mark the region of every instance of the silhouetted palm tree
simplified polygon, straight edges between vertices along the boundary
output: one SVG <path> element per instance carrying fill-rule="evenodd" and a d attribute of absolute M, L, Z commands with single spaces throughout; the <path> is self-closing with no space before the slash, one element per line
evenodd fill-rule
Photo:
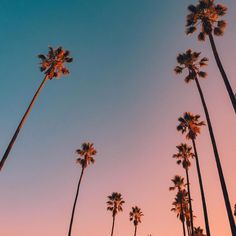
<path fill-rule="evenodd" d="M 207 63 L 208 59 L 204 57 L 201 59 L 199 59 L 200 53 L 194 52 L 193 53 L 190 49 L 183 53 L 178 55 L 177 60 L 179 64 L 180 65 L 175 68 L 176 73 L 182 73 L 183 70 L 187 70 L 187 75 L 185 78 L 186 83 L 187 83 L 193 80 L 197 83 L 196 84 L 201 100 L 204 110 L 207 122 L 212 145 L 218 172 L 223 193 L 227 212 L 231 228 L 231 231 L 236 233 L 235 225 L 234 221 L 230 202 L 226 185 L 222 168 L 219 154 L 211 122 L 210 117 L 208 110 L 202 90 L 198 79 L 200 77 L 206 77 L 206 72 L 202 71 L 201 72 L 201 67 L 207 65 Z M 209 232 L 207 228 L 206 229 L 207 235 L 209 236 Z"/>
<path fill-rule="evenodd" d="M 194 154 L 196 162 L 198 176 L 200 188 L 201 195 L 203 208 L 205 223 L 207 234 L 211 235 L 210 234 L 210 229 L 209 225 L 207 209 L 204 191 L 201 173 L 198 155 L 195 140 L 198 134 L 200 134 L 200 127 L 206 124 L 202 121 L 199 121 L 200 116 L 198 115 L 194 115 L 188 112 L 185 112 L 182 118 L 181 116 L 178 120 L 180 122 L 178 126 L 177 125 L 177 130 L 183 132 L 181 133 L 186 133 L 186 138 L 192 140 L 192 142 L 194 150 Z"/>
<path fill-rule="evenodd" d="M 236 205 L 235 203 L 234 210 L 234 214 L 236 217 Z"/>
<path fill-rule="evenodd" d="M 131 208 L 133 209 L 132 210 L 129 215 L 130 215 L 130 221 L 133 221 L 134 227 L 135 227 L 134 236 L 136 236 L 137 231 L 137 227 L 140 222 L 141 224 L 141 218 L 143 215 L 143 214 L 140 208 L 136 206 Z"/>
<path fill-rule="evenodd" d="M 203 231 L 204 230 L 199 227 L 195 228 L 194 229 L 194 236 L 206 236 L 203 232 Z"/>
<path fill-rule="evenodd" d="M 189 212 L 188 205 L 188 199 L 186 190 L 183 187 L 180 191 L 179 189 L 176 195 L 175 200 L 172 204 L 174 207 L 170 210 L 176 213 L 177 217 L 178 218 L 179 218 L 182 224 L 183 234 L 185 236 L 186 236 L 185 222 L 186 214 L 187 216 Z"/>
<path fill-rule="evenodd" d="M 113 220 L 112 225 L 111 236 L 113 236 L 115 222 L 115 218 L 117 214 L 119 211 L 123 211 L 123 210 L 122 206 L 125 202 L 122 197 L 121 193 L 114 192 L 109 196 L 108 197 L 107 206 L 107 210 L 111 211 L 112 213 Z"/>
<path fill-rule="evenodd" d="M 185 143 L 181 143 L 180 145 L 176 146 L 178 150 L 178 153 L 173 155 L 173 157 L 177 159 L 177 164 L 182 164 L 183 168 L 185 169 L 187 182 L 188 196 L 189 206 L 190 210 L 190 214 L 191 230 L 193 233 L 193 217 L 192 204 L 190 188 L 189 173 L 188 174 L 190 165 L 191 167 L 191 163 L 190 158 L 191 160 L 194 156 L 195 155 L 191 152 L 192 148 L 193 147 L 189 146 Z"/>
<path fill-rule="evenodd" d="M 1 170 L 10 152 L 19 133 L 24 124 L 25 121 L 31 110 L 33 106 L 35 101 L 43 87 L 46 82 L 46 81 L 51 80 L 54 78 L 58 78 L 63 75 L 67 75 L 69 74 L 69 70 L 64 66 L 65 63 L 69 63 L 72 62 L 72 58 L 69 57 L 69 51 L 65 50 L 61 47 L 54 49 L 50 47 L 49 46 L 49 51 L 47 55 L 46 56 L 42 55 L 37 56 L 42 60 L 40 69 L 44 72 L 45 76 L 43 80 L 35 94 L 18 126 L 0 162 L 0 170 Z"/>
<path fill-rule="evenodd" d="M 230 83 L 225 72 L 219 56 L 216 47 L 214 40 L 213 34 L 217 36 L 221 36 L 224 34 L 224 30 L 226 26 L 226 21 L 218 19 L 222 16 L 225 15 L 227 11 L 227 7 L 221 4 L 215 4 L 213 0 L 199 0 L 199 2 L 196 6 L 192 5 L 189 6 L 188 9 L 191 12 L 187 15 L 186 32 L 187 34 L 191 34 L 197 30 L 197 26 L 201 24 L 201 29 L 198 38 L 201 41 L 205 41 L 206 36 L 208 36 L 210 41 L 214 56 L 219 69 L 223 79 L 230 98 L 232 104 L 235 112 L 236 112 L 236 101 L 233 90 L 231 87 Z"/>
<path fill-rule="evenodd" d="M 84 143 L 81 145 L 81 149 L 76 150 L 76 152 L 80 157 L 75 161 L 80 165 L 82 169 L 81 173 L 77 187 L 75 198 L 73 206 L 71 218 L 69 228 L 68 236 L 71 236 L 72 227 L 73 223 L 74 215 L 77 201 L 80 187 L 81 182 L 84 172 L 85 168 L 92 163 L 96 162 L 95 161 L 94 156 L 97 152 L 95 148 L 93 143 L 86 142 L 88 143 Z"/>

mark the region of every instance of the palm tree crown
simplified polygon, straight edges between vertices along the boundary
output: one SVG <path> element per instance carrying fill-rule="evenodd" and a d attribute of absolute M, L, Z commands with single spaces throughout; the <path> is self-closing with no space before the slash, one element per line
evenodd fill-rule
<path fill-rule="evenodd" d="M 185 220 L 185 218 L 188 219 L 190 218 L 190 214 L 188 204 L 188 198 L 187 191 L 185 189 L 181 189 L 183 190 L 178 191 L 175 198 L 174 202 L 172 203 L 173 207 L 171 210 L 172 211 L 176 213 L 178 219 L 179 218 L 183 223 Z"/>
<path fill-rule="evenodd" d="M 202 27 L 200 33 L 198 34 L 198 38 L 200 41 L 204 41 L 206 36 L 211 34 L 214 33 L 214 35 L 218 36 L 222 36 L 224 32 L 224 30 L 226 26 L 226 21 L 218 19 L 222 16 L 225 15 L 227 11 L 227 7 L 221 4 L 216 4 L 215 5 L 214 0 L 199 0 L 199 3 L 196 5 L 190 5 L 188 8 L 189 12 L 190 12 L 187 16 L 186 30 L 186 34 L 191 34 L 196 31 L 198 23 L 199 24 L 200 23 Z"/>
<path fill-rule="evenodd" d="M 194 227 L 194 236 L 207 236 L 203 233 L 203 229 L 202 229 L 199 227 L 195 228 L 197 227 Z"/>
<path fill-rule="evenodd" d="M 182 164 L 182 165 L 184 169 L 188 169 L 191 165 L 190 159 L 194 157 L 194 155 L 191 151 L 192 149 L 193 148 L 185 143 L 181 143 L 180 145 L 176 146 L 178 150 L 178 153 L 173 155 L 174 156 L 172 157 L 177 159 L 177 164 Z"/>
<path fill-rule="evenodd" d="M 208 61 L 209 60 L 205 57 L 199 59 L 199 57 L 201 53 L 197 52 L 194 52 L 190 49 L 188 49 L 185 53 L 179 54 L 177 57 L 177 61 L 179 65 L 175 67 L 174 71 L 175 69 L 176 74 L 181 74 L 185 68 L 188 72 L 187 76 L 185 78 L 185 82 L 188 83 L 193 80 L 197 77 L 205 78 L 207 75 L 207 73 L 201 70 L 201 67 L 206 66 Z"/>
<path fill-rule="evenodd" d="M 202 121 L 199 121 L 200 115 L 194 115 L 189 112 L 185 112 L 183 116 L 184 117 L 179 117 L 178 120 L 180 122 L 178 126 L 177 125 L 177 130 L 183 132 L 181 133 L 186 133 L 187 131 L 186 138 L 189 139 L 196 139 L 197 135 L 200 134 L 200 127 L 206 124 Z"/>
<path fill-rule="evenodd" d="M 171 191 L 172 191 L 176 189 L 178 189 L 179 192 L 181 190 L 185 187 L 184 178 L 178 175 L 175 175 L 173 179 L 171 179 L 171 180 L 174 185 L 175 186 L 169 187 L 170 192 Z"/>
<path fill-rule="evenodd" d="M 108 197 L 107 206 L 107 210 L 112 211 L 112 216 L 114 217 L 119 211 L 123 211 L 123 210 L 122 206 L 125 202 L 122 197 L 121 193 L 114 192 L 109 196 Z"/>
<path fill-rule="evenodd" d="M 132 210 L 129 215 L 130 215 L 130 221 L 133 221 L 135 227 L 136 225 L 137 227 L 138 223 L 141 223 L 141 217 L 144 216 L 141 210 L 138 206 L 134 206 L 136 207 L 132 207 Z"/>
<path fill-rule="evenodd" d="M 80 156 L 76 161 L 83 167 L 81 168 L 86 168 L 90 163 L 94 163 L 95 161 L 94 156 L 97 152 L 95 148 L 93 143 L 86 142 L 81 145 L 81 149 L 76 150 L 76 153 Z"/>
<path fill-rule="evenodd" d="M 51 47 L 49 47 L 49 51 L 47 55 L 46 56 L 42 54 L 38 55 L 38 56 L 41 60 L 40 66 L 40 70 L 45 73 L 50 80 L 54 78 L 54 77 L 58 78 L 62 75 L 68 75 L 69 73 L 69 71 L 64 65 L 65 62 L 69 63 L 73 60 L 70 56 L 69 58 L 69 51 L 67 50 L 65 50 L 61 47 L 54 49 Z"/>

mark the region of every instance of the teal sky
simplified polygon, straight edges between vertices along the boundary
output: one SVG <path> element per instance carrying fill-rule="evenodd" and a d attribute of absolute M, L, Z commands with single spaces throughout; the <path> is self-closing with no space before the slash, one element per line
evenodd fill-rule
<path fill-rule="evenodd" d="M 106 0 L 34 1 L 14 1 L 0 0 L 0 61 L 1 81 L 0 104 L 1 113 L 0 134 L 0 149 L 3 153 L 29 102 L 43 77 L 39 69 L 38 54 L 47 53 L 47 46 L 56 47 L 60 45 L 69 50 L 75 61 L 68 66 L 71 74 L 67 77 L 47 82 L 22 130 L 0 177 L 1 194 L 0 235 L 9 236 L 33 236 L 66 235 L 75 189 L 80 169 L 75 163 L 75 151 L 83 141 L 92 141 L 98 151 L 95 165 L 88 168 L 81 187 L 74 230 L 82 236 L 96 236 L 109 235 L 111 224 L 111 215 L 106 210 L 106 196 L 115 191 L 121 192 L 126 200 L 125 211 L 117 217 L 116 235 L 130 235 L 134 232 L 132 225 L 128 220 L 128 214 L 131 207 L 136 204 L 141 207 L 145 215 L 138 235 L 166 236 L 181 235 L 181 226 L 174 214 L 170 212 L 171 204 L 174 194 L 168 192 L 171 178 L 177 173 L 184 175 L 183 171 L 171 157 L 176 151 L 174 147 L 184 140 L 176 130 L 177 118 L 186 111 L 200 114 L 204 117 L 197 92 L 194 85 L 185 85 L 182 78 L 174 75 L 175 58 L 177 54 L 191 47 L 209 57 L 208 78 L 202 82 L 214 126 L 232 203 L 236 202 L 235 175 L 232 166 L 235 161 L 236 146 L 232 135 L 236 133 L 235 118 L 208 43 L 198 43 L 195 36 L 185 37 L 184 28 L 187 5 L 196 1 L 182 0 L 127 0 L 111 1 Z M 199 151 L 202 156 L 203 172 L 213 231 L 217 235 L 229 236 L 229 229 L 208 134 L 205 127 L 199 140 Z M 236 88 L 235 73 L 235 66 L 232 60 L 236 55 L 234 46 L 236 38 L 236 5 L 234 0 L 221 0 L 230 8 L 226 18 L 229 23 L 224 37 L 216 40 L 217 45 L 233 88 Z M 204 226 L 197 180 L 193 163 L 192 178 L 194 205 L 197 225 Z"/>

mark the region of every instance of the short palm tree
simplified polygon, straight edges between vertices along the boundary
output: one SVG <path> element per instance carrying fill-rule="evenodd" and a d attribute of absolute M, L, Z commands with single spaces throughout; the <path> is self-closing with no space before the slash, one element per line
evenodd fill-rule
<path fill-rule="evenodd" d="M 199 227 L 195 228 L 194 229 L 194 236 L 206 236 L 203 232 L 203 231 L 204 230 Z"/>
<path fill-rule="evenodd" d="M 72 62 L 72 58 L 70 57 L 69 56 L 69 51 L 65 50 L 61 47 L 54 49 L 50 47 L 49 46 L 49 51 L 47 55 L 46 56 L 41 54 L 41 55 L 37 56 L 42 60 L 40 68 L 42 72 L 43 70 L 45 75 L 43 80 L 30 103 L 13 136 L 1 160 L 0 165 L 0 170 L 2 169 L 5 162 L 11 150 L 20 131 L 24 124 L 26 119 L 30 112 L 34 104 L 36 99 L 38 96 L 44 85 L 48 80 L 52 80 L 54 78 L 60 78 L 61 76 L 68 75 L 70 71 L 66 68 L 64 64 Z"/>
<path fill-rule="evenodd" d="M 74 215 L 77 201 L 80 188 L 81 182 L 84 172 L 84 171 L 88 165 L 95 162 L 94 155 L 96 155 L 97 152 L 95 148 L 93 143 L 86 142 L 81 145 L 81 149 L 76 150 L 76 152 L 79 156 L 76 161 L 81 167 L 82 169 L 78 183 L 76 193 L 74 202 L 72 210 L 71 218 L 69 228 L 68 236 L 71 236 L 72 227 L 73 223 Z"/>
<path fill-rule="evenodd" d="M 123 210 L 122 206 L 125 202 L 122 197 L 121 193 L 113 192 L 112 194 L 108 196 L 107 206 L 107 210 L 111 211 L 112 213 L 113 220 L 112 225 L 111 236 L 113 236 L 115 222 L 115 218 L 118 212 L 124 211 Z"/>
<path fill-rule="evenodd" d="M 203 184 L 202 179 L 201 171 L 199 161 L 196 145 L 195 140 L 198 134 L 200 134 L 200 127 L 206 124 L 202 121 L 199 121 L 200 116 L 198 115 L 194 115 L 188 112 L 185 112 L 183 116 L 178 119 L 179 123 L 178 127 L 177 125 L 177 130 L 183 132 L 181 133 L 186 133 L 186 138 L 192 140 L 192 142 L 194 150 L 194 154 L 196 162 L 198 177 L 201 195 L 204 215 L 205 223 L 207 234 L 209 236 L 210 234 L 210 229 L 209 225 L 207 209 Z"/>
<path fill-rule="evenodd" d="M 187 145 L 186 143 L 181 143 L 180 145 L 176 146 L 178 150 L 178 153 L 174 154 L 173 157 L 177 159 L 177 164 L 182 164 L 183 168 L 185 169 L 187 182 L 188 196 L 189 207 L 190 213 L 191 230 L 193 233 L 193 219 L 192 202 L 190 189 L 189 172 L 189 168 L 191 165 L 191 160 L 194 156 L 194 155 L 191 150 L 192 150 L 192 147 Z"/>
<path fill-rule="evenodd" d="M 189 213 L 188 204 L 188 199 L 187 195 L 188 195 L 185 189 L 182 189 L 178 191 L 175 198 L 175 200 L 172 204 L 173 206 L 174 207 L 170 210 L 176 213 L 177 217 L 178 218 L 179 218 L 182 224 L 183 232 L 183 236 L 186 236 L 185 221 L 186 218 L 187 220 L 188 211 Z"/>
<path fill-rule="evenodd" d="M 142 211 L 141 210 L 138 206 L 134 206 L 136 207 L 132 207 L 132 210 L 129 215 L 130 217 L 130 221 L 133 221 L 134 227 L 135 227 L 134 236 L 136 236 L 137 231 L 137 227 L 140 222 L 141 224 L 141 218 L 143 215 Z"/>
<path fill-rule="evenodd" d="M 202 71 L 201 68 L 202 66 L 206 66 L 207 64 L 208 59 L 204 57 L 200 59 L 199 57 L 201 53 L 193 52 L 189 49 L 184 53 L 178 55 L 177 60 L 178 64 L 179 64 L 175 69 L 176 73 L 181 73 L 185 70 L 187 71 L 187 75 L 185 77 L 185 82 L 188 83 L 192 81 L 195 81 L 201 100 L 205 114 L 212 145 L 216 163 L 219 176 L 223 194 L 225 202 L 227 212 L 232 232 L 236 231 L 231 207 L 228 194 L 227 187 L 225 181 L 218 150 L 215 138 L 211 121 L 210 117 L 203 93 L 199 82 L 199 78 L 203 77 L 203 78 L 207 76 L 206 72 Z M 209 232 L 207 228 L 206 227 L 206 232 L 208 236 L 209 236 Z"/>
<path fill-rule="evenodd" d="M 213 53 L 217 64 L 224 82 L 229 96 L 235 112 L 236 112 L 236 101 L 233 90 L 225 72 L 219 56 L 216 47 L 214 40 L 213 34 L 216 36 L 221 36 L 224 34 L 224 30 L 226 26 L 226 21 L 219 19 L 227 13 L 227 7 L 221 4 L 215 4 L 214 0 L 199 0 L 198 5 L 191 5 L 188 7 L 189 13 L 187 16 L 186 31 L 187 34 L 191 34 L 197 30 L 197 25 L 201 25 L 200 33 L 198 35 L 198 39 L 201 41 L 205 41 L 206 36 L 210 37 L 209 38 Z"/>
<path fill-rule="evenodd" d="M 169 188 L 170 191 L 173 191 L 177 189 L 179 191 L 185 188 L 184 178 L 179 175 L 175 175 L 171 180 L 174 185 L 170 187 Z"/>

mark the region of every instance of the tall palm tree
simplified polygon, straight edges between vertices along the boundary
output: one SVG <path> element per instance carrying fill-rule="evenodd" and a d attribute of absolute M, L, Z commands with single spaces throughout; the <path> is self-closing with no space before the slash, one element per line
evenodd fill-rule
<path fill-rule="evenodd" d="M 186 32 L 187 34 L 191 34 L 197 30 L 197 25 L 201 25 L 200 33 L 198 35 L 198 39 L 201 41 L 205 41 L 206 36 L 210 37 L 209 38 L 212 49 L 217 65 L 219 69 L 229 95 L 232 104 L 235 112 L 236 112 L 236 99 L 232 88 L 225 72 L 219 56 L 216 47 L 214 40 L 213 34 L 216 36 L 221 36 L 224 34 L 224 30 L 226 26 L 226 20 L 220 20 L 220 17 L 225 15 L 227 11 L 227 7 L 221 4 L 215 4 L 214 0 L 200 0 L 196 6 L 192 5 L 189 6 L 188 9 L 190 13 L 187 15 Z"/>
<path fill-rule="evenodd" d="M 47 55 L 46 56 L 42 54 L 38 56 L 41 60 L 42 60 L 40 69 L 45 75 L 43 80 L 30 103 L 14 134 L 1 160 L 0 165 L 0 170 L 2 169 L 5 162 L 11 150 L 20 131 L 24 124 L 26 119 L 30 112 L 35 102 L 35 101 L 43 87 L 46 82 L 46 81 L 51 80 L 54 78 L 59 78 L 63 75 L 68 75 L 70 71 L 66 68 L 64 64 L 72 62 L 72 58 L 70 57 L 69 56 L 69 51 L 65 50 L 61 47 L 54 49 L 50 47 L 49 46 L 49 51 Z"/>
<path fill-rule="evenodd" d="M 172 191 L 178 189 L 176 190 L 180 191 L 185 188 L 184 178 L 178 175 L 175 175 L 173 179 L 171 179 L 171 180 L 174 185 L 174 186 L 169 187 L 169 190 Z"/>
<path fill-rule="evenodd" d="M 206 72 L 202 71 L 201 68 L 202 66 L 206 66 L 207 64 L 208 59 L 204 57 L 200 59 L 199 60 L 200 53 L 194 52 L 193 53 L 190 49 L 183 53 L 178 55 L 177 60 L 178 64 L 180 65 L 175 68 L 176 73 L 181 73 L 185 70 L 187 70 L 187 75 L 185 78 L 185 82 L 188 83 L 194 80 L 196 84 L 201 100 L 204 110 L 207 122 L 212 145 L 216 163 L 220 181 L 223 194 L 225 202 L 226 208 L 231 229 L 233 235 L 236 235 L 236 231 L 235 224 L 233 217 L 231 206 L 226 185 L 222 168 L 219 154 L 212 126 L 210 116 L 208 110 L 202 90 L 199 82 L 199 78 L 203 78 L 207 76 Z M 209 233 L 207 229 L 206 230 L 208 236 L 210 234 Z"/>
<path fill-rule="evenodd" d="M 194 229 L 194 236 L 206 236 L 203 232 L 203 231 L 204 230 L 199 227 L 195 228 Z"/>
<path fill-rule="evenodd" d="M 236 217 L 236 205 L 235 203 L 234 210 L 234 214 Z"/>
<path fill-rule="evenodd" d="M 185 189 L 181 189 L 180 191 L 179 189 L 176 195 L 175 200 L 172 204 L 173 206 L 173 208 L 171 208 L 171 211 L 175 212 L 177 216 L 177 218 L 179 218 L 182 224 L 183 234 L 183 236 L 186 236 L 185 222 L 186 216 L 187 216 L 189 211 L 188 206 L 188 202 L 187 193 Z"/>
<path fill-rule="evenodd" d="M 191 230 L 193 233 L 193 219 L 192 202 L 190 189 L 189 172 L 189 168 L 191 165 L 191 160 L 194 156 L 195 155 L 191 152 L 192 148 L 193 147 L 189 146 L 185 143 L 181 143 L 180 145 L 176 146 L 178 150 L 178 153 L 173 155 L 174 156 L 172 157 L 177 159 L 177 164 L 182 164 L 183 168 L 185 169 L 187 182 L 188 198 L 189 206 L 190 210 L 190 214 Z"/>
<path fill-rule="evenodd" d="M 94 156 L 97 152 L 95 148 L 93 143 L 86 142 L 81 145 L 81 149 L 76 150 L 76 152 L 79 156 L 76 161 L 81 167 L 82 169 L 78 183 L 75 198 L 74 203 L 73 205 L 71 218 L 69 227 L 68 236 L 71 236 L 72 227 L 73 223 L 74 215 L 77 201 L 80 188 L 81 182 L 84 172 L 85 168 L 91 164 L 92 162 L 92 165 L 95 161 Z"/>
<path fill-rule="evenodd" d="M 141 210 L 138 206 L 134 206 L 136 207 L 132 207 L 132 210 L 129 215 L 130 217 L 130 221 L 133 221 L 134 227 L 135 227 L 134 236 L 136 236 L 137 231 L 137 227 L 140 222 L 141 224 L 141 217 L 144 216 Z"/>
<path fill-rule="evenodd" d="M 204 215 L 205 225 L 207 233 L 208 236 L 210 235 L 210 229 L 209 224 L 208 215 L 205 197 L 204 189 L 203 185 L 201 172 L 198 155 L 195 140 L 198 134 L 200 134 L 200 127 L 206 124 L 202 121 L 199 121 L 200 116 L 198 115 L 194 115 L 188 112 L 185 112 L 182 118 L 181 116 L 178 120 L 180 122 L 178 126 L 177 125 L 177 130 L 183 132 L 181 133 L 186 133 L 186 138 L 192 140 L 192 142 L 194 150 L 194 154 L 196 162 L 198 177 L 201 195 Z"/>
<path fill-rule="evenodd" d="M 115 218 L 118 212 L 123 211 L 123 210 L 122 206 L 125 202 L 122 197 L 121 193 L 113 192 L 112 194 L 108 196 L 107 206 L 107 210 L 111 211 L 112 213 L 113 220 L 112 225 L 111 236 L 113 236 L 115 222 Z"/>

